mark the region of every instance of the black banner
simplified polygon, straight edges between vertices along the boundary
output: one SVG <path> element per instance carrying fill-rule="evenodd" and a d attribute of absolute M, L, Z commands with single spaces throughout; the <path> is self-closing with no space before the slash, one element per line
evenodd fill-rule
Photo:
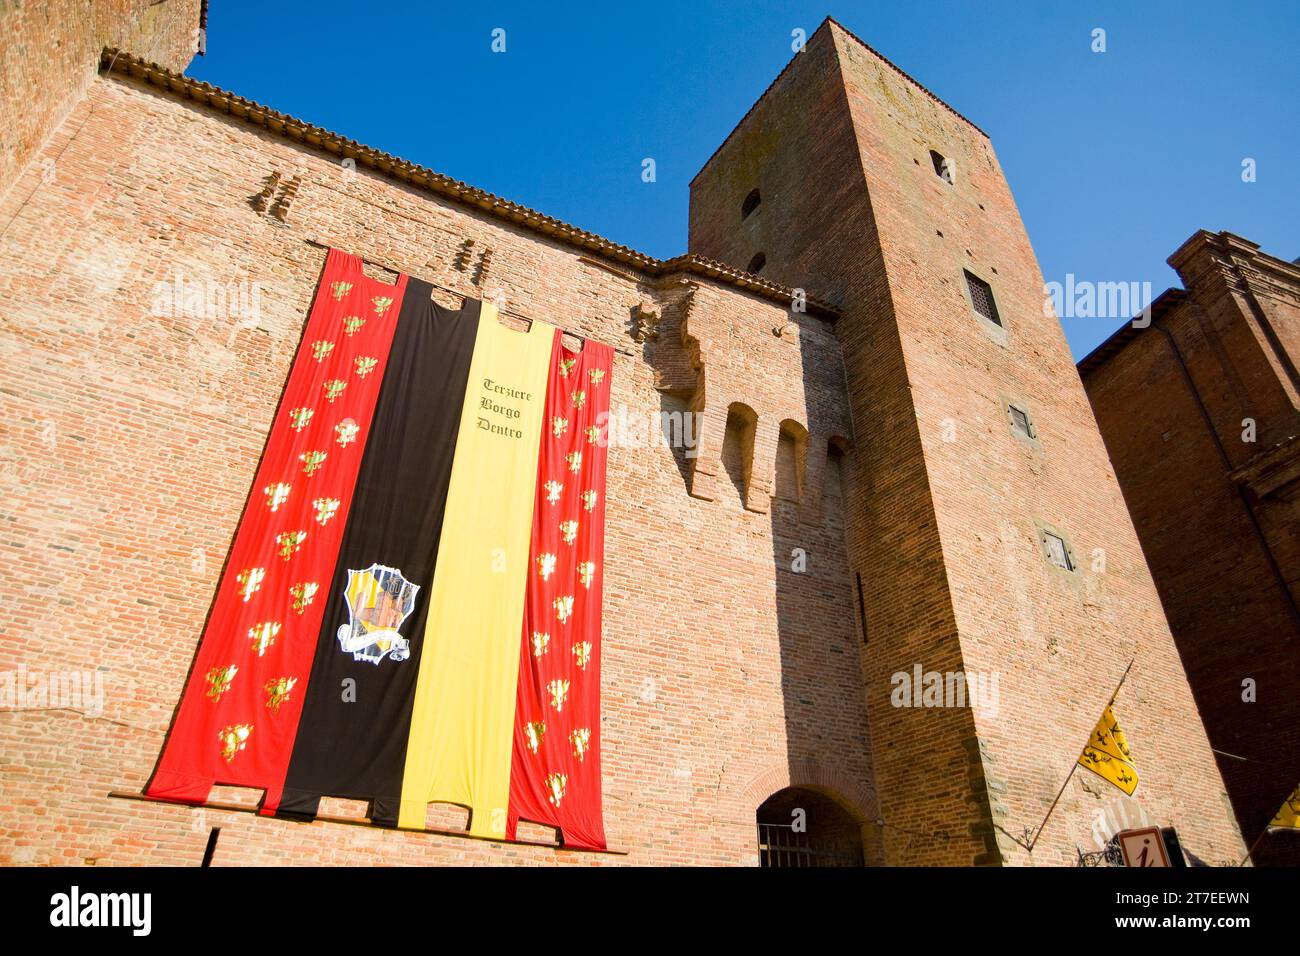
<path fill-rule="evenodd" d="M 460 312 L 444 309 L 430 300 L 431 285 L 411 278 L 404 300 L 331 590 L 278 816 L 314 818 L 322 795 L 372 800 L 371 820 L 380 825 L 395 825 L 425 622 L 464 395 L 479 322 L 480 302 L 468 299 Z"/>

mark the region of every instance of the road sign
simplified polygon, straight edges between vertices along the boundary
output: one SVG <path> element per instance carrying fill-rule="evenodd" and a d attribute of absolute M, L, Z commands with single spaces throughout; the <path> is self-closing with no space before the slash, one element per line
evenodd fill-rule
<path fill-rule="evenodd" d="M 1160 867 L 1167 868 L 1171 866 L 1159 827 L 1148 827 L 1137 829 L 1122 831 L 1116 835 L 1126 867 Z"/>

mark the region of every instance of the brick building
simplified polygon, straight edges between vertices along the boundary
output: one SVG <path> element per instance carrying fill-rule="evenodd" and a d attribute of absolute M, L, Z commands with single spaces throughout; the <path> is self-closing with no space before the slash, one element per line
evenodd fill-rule
<path fill-rule="evenodd" d="M 1300 628 L 1300 517 L 1300 374 L 1300 266 L 1261 252 L 1258 246 L 1234 234 L 1197 232 L 1168 259 L 1185 285 L 1165 292 L 1153 303 L 1150 325 L 1128 324 L 1081 362 L 1079 367 L 1245 837 L 1252 843 L 1286 797 L 1300 765 L 1300 656 L 1296 654 Z M 1265 839 L 1254 856 L 1258 861 L 1300 864 L 1300 843 L 1285 831 Z"/>
<path fill-rule="evenodd" d="M 825 20 L 692 183 L 689 254 L 665 262 L 184 76 L 201 4 L 156 7 L 155 44 L 149 58 L 106 49 L 92 78 L 81 59 L 28 86 L 53 86 L 11 162 L 20 171 L 0 202 L 0 524 L 4 582 L 0 669 L 35 681 L 76 670 L 103 679 L 103 712 L 45 704 L 0 712 L 0 862 L 196 863 L 219 827 L 213 863 L 757 864 L 761 832 L 771 862 L 1058 865 L 1073 863 L 1102 831 L 1142 820 L 1176 827 L 1188 852 L 1207 863 L 1237 862 L 1244 848 L 1154 585 L 1058 322 L 1041 314 L 1042 276 L 987 136 L 839 24 Z M 701 428 L 694 455 L 677 443 L 621 441 L 610 447 L 603 686 L 604 799 L 611 855 L 565 851 L 535 830 L 508 844 L 463 837 L 464 810 L 432 806 L 427 834 L 364 828 L 365 806 L 327 800 L 333 820 L 304 824 L 252 816 L 258 793 L 222 792 L 203 810 L 115 797 L 141 790 L 161 747 L 319 277 L 326 244 L 364 256 L 378 276 L 395 269 L 429 280 L 452 307 L 464 297 L 502 297 L 510 321 L 535 315 L 616 348 L 612 403 L 636 419 L 694 411 Z M 1083 770 L 1074 774 L 1031 854 L 1026 848 L 1131 659 L 1118 707 L 1143 779 L 1133 800 Z M 893 707 L 894 675 L 917 669 L 997 678 L 996 706 Z M 45 70 L 39 28 L 23 20 L 7 27 L 6 47 L 30 49 L 28 70 Z M 119 36 L 134 37 L 131 5 L 117 5 Z M 808 834 L 790 832 L 791 809 L 808 811 Z"/>

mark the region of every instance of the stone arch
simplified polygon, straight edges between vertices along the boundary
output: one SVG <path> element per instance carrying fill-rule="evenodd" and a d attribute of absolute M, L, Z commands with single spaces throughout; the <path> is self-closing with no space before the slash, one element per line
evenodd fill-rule
<path fill-rule="evenodd" d="M 883 863 L 883 847 L 880 828 L 877 822 L 878 810 L 873 794 L 865 783 L 853 779 L 812 759 L 785 763 L 775 763 L 755 777 L 743 791 L 743 801 L 754 815 L 756 840 L 760 838 L 759 810 L 771 799 L 786 791 L 795 790 L 811 791 L 829 800 L 857 824 L 864 861 L 868 866 Z"/>
<path fill-rule="evenodd" d="M 860 823 L 873 826 L 877 812 L 874 798 L 870 790 L 863 782 L 854 780 L 836 769 L 828 769 L 813 758 L 798 761 L 775 763 L 754 777 L 742 793 L 742 800 L 754 810 L 771 795 L 783 789 L 798 787 L 813 790 L 824 794 L 837 802 Z"/>

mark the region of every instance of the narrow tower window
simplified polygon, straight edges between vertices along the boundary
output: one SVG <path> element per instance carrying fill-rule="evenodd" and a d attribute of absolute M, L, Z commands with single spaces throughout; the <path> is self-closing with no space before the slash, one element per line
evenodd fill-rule
<path fill-rule="evenodd" d="M 746 196 L 742 204 L 741 213 L 742 220 L 746 219 L 750 214 L 754 212 L 761 202 L 761 197 L 759 189 L 755 188 Z"/>
<path fill-rule="evenodd" d="M 990 285 L 967 270 L 963 270 L 971 303 L 976 313 L 998 326 L 1002 325 Z"/>
<path fill-rule="evenodd" d="M 751 260 L 746 271 L 752 274 L 757 274 L 764 268 L 766 261 L 765 253 L 759 252 Z"/>
<path fill-rule="evenodd" d="M 1028 413 L 1023 409 L 1013 404 L 1008 404 L 1008 411 L 1012 427 L 1015 432 L 1026 438 L 1035 438 L 1036 434 Z"/>
<path fill-rule="evenodd" d="M 1049 563 L 1066 571 L 1073 571 L 1075 568 L 1064 540 L 1052 532 L 1042 531 L 1041 534 L 1043 546 Z"/>
<path fill-rule="evenodd" d="M 955 183 L 955 169 L 953 161 L 934 150 L 929 150 L 930 155 L 935 173 L 943 180 L 951 185 Z"/>

